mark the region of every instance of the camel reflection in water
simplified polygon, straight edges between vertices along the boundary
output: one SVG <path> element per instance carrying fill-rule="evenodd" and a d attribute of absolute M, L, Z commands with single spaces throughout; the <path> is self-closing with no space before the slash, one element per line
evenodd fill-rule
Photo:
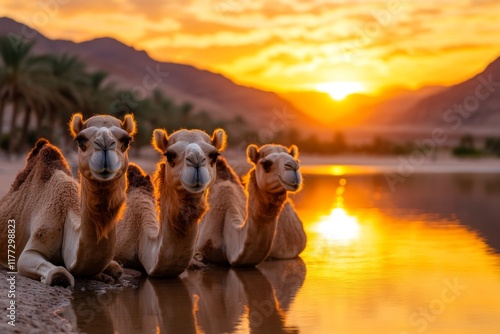
<path fill-rule="evenodd" d="M 101 295 L 91 292 L 75 291 L 71 309 L 66 310 L 64 316 L 83 332 L 104 333 L 230 333 L 242 331 L 256 333 L 297 333 L 299 329 L 286 326 L 286 315 L 305 279 L 306 269 L 304 262 L 300 259 L 264 262 L 256 268 L 246 269 L 237 269 L 222 267 L 216 267 L 205 270 L 187 271 L 180 278 L 165 280 L 148 278 L 142 279 L 137 289 L 109 290 Z"/>

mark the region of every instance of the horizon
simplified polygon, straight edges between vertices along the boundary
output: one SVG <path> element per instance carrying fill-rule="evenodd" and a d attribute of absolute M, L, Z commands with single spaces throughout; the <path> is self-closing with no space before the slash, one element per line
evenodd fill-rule
<path fill-rule="evenodd" d="M 495 23 L 494 9 L 500 9 L 500 4 L 492 2 L 465 2 L 447 5 L 446 9 L 440 8 L 439 3 L 424 3 L 371 1 L 354 4 L 337 1 L 327 3 L 291 1 L 271 7 L 267 4 L 240 0 L 214 1 L 193 1 L 186 5 L 178 2 L 148 7 L 132 0 L 121 1 L 110 5 L 91 0 L 74 3 L 55 0 L 49 3 L 25 3 L 21 7 L 14 1 L 2 1 L 6 16 L 29 26 L 51 39 L 64 39 L 80 42 L 109 36 L 137 49 L 146 51 L 154 60 L 186 64 L 222 74 L 239 84 L 279 93 L 302 91 L 326 92 L 334 101 L 341 101 L 351 94 L 376 95 L 395 89 L 417 90 L 427 86 L 451 86 L 468 79 L 481 71 L 500 55 L 500 49 L 493 43 L 500 30 Z M 130 15 L 132 11 L 136 16 L 134 29 L 130 29 Z M 464 69 L 457 72 L 457 65 Z"/>

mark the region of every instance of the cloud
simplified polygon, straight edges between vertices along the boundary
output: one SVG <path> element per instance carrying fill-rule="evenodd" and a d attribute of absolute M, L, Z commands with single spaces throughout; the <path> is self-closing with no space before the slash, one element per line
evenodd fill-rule
<path fill-rule="evenodd" d="M 166 18 L 176 17 L 180 14 L 184 13 L 186 7 L 194 2 L 191 0 L 167 0 L 169 1 L 161 0 L 126 0 L 125 5 L 121 6 L 131 15 L 135 15 L 144 17 L 154 22 L 162 21 Z"/>
<path fill-rule="evenodd" d="M 385 85 L 389 82 L 427 82 L 433 79 L 437 69 L 449 68 L 448 72 L 435 80 L 459 81 L 460 75 L 453 67 L 460 63 L 466 71 L 484 65 L 498 53 L 498 38 L 500 31 L 497 14 L 500 9 L 500 2 L 495 0 L 447 1 L 445 5 L 438 1 L 401 1 L 399 6 L 391 7 L 392 1 L 373 0 L 367 1 L 321 0 L 143 0 L 98 0 L 64 1 L 57 8 L 45 8 L 43 4 L 52 2 L 48 0 L 29 2 L 9 0 L 3 2 L 6 14 L 35 28 L 53 38 L 68 38 L 78 41 L 108 35 L 142 49 L 160 60 L 182 62 L 221 72 L 238 81 L 278 90 L 283 87 L 308 82 L 332 80 L 366 80 L 378 85 Z M 41 13 L 50 16 L 43 24 L 36 24 L 34 17 Z M 356 57 L 348 57 L 351 51 Z"/>

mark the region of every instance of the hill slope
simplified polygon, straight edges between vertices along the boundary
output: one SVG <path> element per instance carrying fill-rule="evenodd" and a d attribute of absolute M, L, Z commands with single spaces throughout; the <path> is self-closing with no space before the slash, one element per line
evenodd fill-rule
<path fill-rule="evenodd" d="M 303 113 L 288 102 L 274 93 L 236 84 L 222 75 L 208 71 L 199 69 L 189 65 L 166 62 L 159 62 L 153 59 L 144 51 L 135 49 L 111 38 L 99 38 L 79 43 L 63 40 L 52 40 L 30 28 L 9 18 L 0 18 L 0 34 L 14 34 L 28 37 L 36 41 L 35 52 L 40 53 L 67 53 L 77 55 L 86 62 L 94 69 L 101 69 L 111 73 L 111 79 L 117 82 L 119 87 L 128 88 L 136 88 L 138 92 L 147 93 L 156 87 L 155 81 L 160 89 L 177 102 L 188 101 L 194 104 L 196 110 L 204 110 L 210 113 L 213 118 L 227 120 L 241 117 L 255 130 L 267 128 L 275 132 L 286 127 L 294 126 L 300 128 L 308 127 L 310 131 L 321 128 L 320 124 Z"/>
<path fill-rule="evenodd" d="M 417 103 L 400 117 L 394 120 L 393 124 L 410 123 L 416 125 L 426 125 L 435 126 L 448 124 L 453 127 L 465 126 L 466 127 L 496 127 L 500 126 L 500 57 L 487 66 L 484 71 L 465 81 L 450 87 L 443 91 L 423 99 Z"/>

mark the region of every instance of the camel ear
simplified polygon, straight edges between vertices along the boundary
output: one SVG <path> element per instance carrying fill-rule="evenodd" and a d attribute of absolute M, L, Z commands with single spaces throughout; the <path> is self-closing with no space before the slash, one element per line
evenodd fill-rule
<path fill-rule="evenodd" d="M 152 145 L 156 150 L 162 154 L 166 152 L 168 145 L 168 135 L 165 129 L 155 129 L 153 132 L 152 141 Z"/>
<path fill-rule="evenodd" d="M 219 151 L 223 151 L 226 148 L 227 136 L 226 132 L 222 129 L 218 129 L 214 130 L 212 137 L 212 145 L 218 149 Z"/>
<path fill-rule="evenodd" d="M 256 164 L 259 159 L 259 149 L 256 145 L 252 144 L 247 147 L 247 157 L 249 162 L 255 164 Z"/>
<path fill-rule="evenodd" d="M 83 121 L 83 117 L 81 113 L 77 113 L 72 116 L 72 117 L 69 123 L 69 129 L 72 136 L 74 138 L 83 130 L 85 122 Z"/>
<path fill-rule="evenodd" d="M 137 131 L 136 124 L 134 117 L 132 114 L 126 114 L 122 123 L 122 129 L 123 129 L 132 136 L 135 135 Z"/>
<path fill-rule="evenodd" d="M 291 145 L 289 148 L 289 154 L 295 159 L 297 159 L 299 154 L 299 150 L 297 146 L 295 145 Z"/>

